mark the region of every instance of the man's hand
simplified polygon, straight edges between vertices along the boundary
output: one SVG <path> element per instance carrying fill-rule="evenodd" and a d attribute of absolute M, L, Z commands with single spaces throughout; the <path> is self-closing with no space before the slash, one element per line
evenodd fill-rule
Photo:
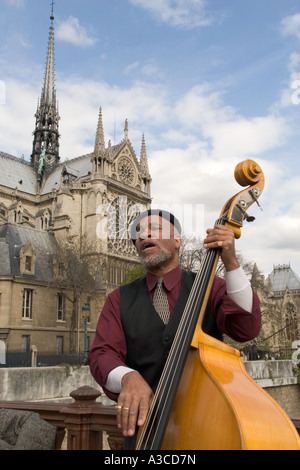
<path fill-rule="evenodd" d="M 122 429 L 124 436 L 133 436 L 136 431 L 136 425 L 141 426 L 144 424 L 153 395 L 152 390 L 139 373 L 133 371 L 124 375 L 122 379 L 122 389 L 118 397 L 117 412 L 117 423 L 119 428 Z"/>
<path fill-rule="evenodd" d="M 204 248 L 221 248 L 221 258 L 224 264 L 226 271 L 231 271 L 240 267 L 236 257 L 235 250 L 235 244 L 234 231 L 222 225 L 217 225 L 212 229 L 208 229 L 206 233 L 207 233 L 207 237 L 204 241 Z"/>

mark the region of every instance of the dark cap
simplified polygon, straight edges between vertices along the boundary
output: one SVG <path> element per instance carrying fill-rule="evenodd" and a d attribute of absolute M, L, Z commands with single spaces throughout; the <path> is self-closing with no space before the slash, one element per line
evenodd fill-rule
<path fill-rule="evenodd" d="M 181 235 L 181 226 L 177 218 L 171 213 L 167 211 L 160 209 L 150 209 L 141 213 L 133 222 L 131 226 L 131 238 L 134 244 L 135 244 L 137 237 L 138 239 L 136 228 L 140 221 L 144 218 L 153 215 L 157 215 L 163 218 L 173 225 Z"/>

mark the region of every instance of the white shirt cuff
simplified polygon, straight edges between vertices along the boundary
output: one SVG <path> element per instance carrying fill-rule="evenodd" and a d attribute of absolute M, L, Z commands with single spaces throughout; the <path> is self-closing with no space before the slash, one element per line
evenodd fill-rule
<path fill-rule="evenodd" d="M 119 366 L 109 372 L 106 383 L 104 386 L 106 389 L 113 393 L 120 393 L 122 387 L 121 382 L 124 375 L 129 372 L 133 371 L 133 369 L 123 366 Z"/>
<path fill-rule="evenodd" d="M 242 268 L 240 267 L 237 269 L 232 271 L 226 272 L 225 276 L 227 293 L 232 300 L 246 311 L 252 312 L 253 300 L 253 294 L 252 290 L 251 285 Z"/>

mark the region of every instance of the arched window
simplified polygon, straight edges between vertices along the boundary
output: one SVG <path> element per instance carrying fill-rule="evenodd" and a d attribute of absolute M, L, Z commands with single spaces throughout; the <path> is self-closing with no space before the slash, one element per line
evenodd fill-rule
<path fill-rule="evenodd" d="M 294 305 L 290 303 L 288 303 L 285 308 L 285 312 L 286 332 L 287 338 L 289 341 L 293 341 L 297 339 L 299 339 L 298 322 L 297 313 L 296 309 Z"/>

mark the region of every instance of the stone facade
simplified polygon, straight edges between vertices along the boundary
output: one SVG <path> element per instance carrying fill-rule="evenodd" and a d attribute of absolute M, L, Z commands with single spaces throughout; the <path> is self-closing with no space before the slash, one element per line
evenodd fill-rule
<path fill-rule="evenodd" d="M 262 329 L 261 338 L 267 342 L 267 346 L 274 352 L 286 349 L 288 350 L 295 349 L 300 345 L 300 277 L 295 273 L 290 265 L 278 265 L 274 266 L 272 273 L 266 277 L 260 274 L 255 264 L 252 275 L 252 285 L 257 292 L 261 300 L 262 320 Z"/>

